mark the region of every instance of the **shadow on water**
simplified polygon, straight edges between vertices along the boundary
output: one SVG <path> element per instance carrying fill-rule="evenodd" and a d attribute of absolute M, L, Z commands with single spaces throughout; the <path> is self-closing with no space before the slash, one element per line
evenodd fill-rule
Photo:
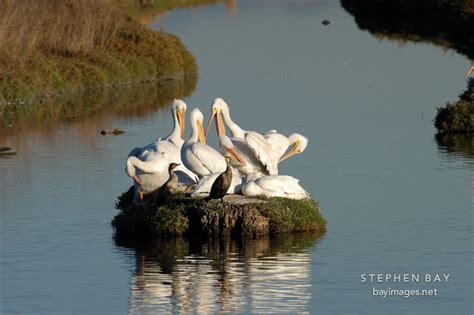
<path fill-rule="evenodd" d="M 82 121 L 93 118 L 104 121 L 116 117 L 128 117 L 145 116 L 168 104 L 175 98 L 180 98 L 191 95 L 196 86 L 198 77 L 194 76 L 185 81 L 167 81 L 156 83 L 145 83 L 127 86 L 119 86 L 79 92 L 73 92 L 42 100 L 40 104 L 32 104 L 17 106 L 8 106 L 0 109 L 0 132 L 12 134 L 20 133 L 26 130 L 50 129 L 64 122 L 77 121 Z"/>
<path fill-rule="evenodd" d="M 305 311 L 311 299 L 311 264 L 311 259 L 308 249 L 316 243 L 319 235 L 315 233 L 306 233 L 253 239 L 205 239 L 163 238 L 152 240 L 116 238 L 116 246 L 134 249 L 136 268 L 130 280 L 130 313 L 197 312 L 247 312 L 272 311 L 285 312 Z"/>
<path fill-rule="evenodd" d="M 470 59 L 474 60 L 474 18 L 474 4 L 467 0 L 425 0 L 421 1 L 401 0 L 388 1 L 380 0 L 341 0 L 341 6 L 354 17 L 358 27 L 362 30 L 367 30 L 372 34 L 381 39 L 385 38 L 403 43 L 408 41 L 419 42 L 428 42 L 446 48 L 454 49 Z"/>

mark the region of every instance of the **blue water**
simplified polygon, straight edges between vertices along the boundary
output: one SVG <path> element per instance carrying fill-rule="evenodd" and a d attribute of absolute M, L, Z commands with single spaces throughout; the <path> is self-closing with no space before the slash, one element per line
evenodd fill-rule
<path fill-rule="evenodd" d="M 168 112 L 161 109 L 144 116 L 115 116 L 99 115 L 46 128 L 27 128 L 0 135 L 0 143 L 16 147 L 20 154 L 0 162 L 0 313 L 61 314 L 70 313 L 105 314 L 183 312 L 222 312 L 245 313 L 271 311 L 335 314 L 471 314 L 473 310 L 472 226 L 473 222 L 474 162 L 470 146 L 453 153 L 436 143 L 432 120 L 438 107 L 457 96 L 465 87 L 464 74 L 469 61 L 463 56 L 430 44 L 401 43 L 379 38 L 357 28 L 353 18 L 334 1 L 249 1 L 238 1 L 236 11 L 222 5 L 176 10 L 152 23 L 152 27 L 164 29 L 179 36 L 196 57 L 201 70 L 196 91 L 185 100 L 189 107 L 199 106 L 207 115 L 213 98 L 221 96 L 230 104 L 232 117 L 245 129 L 264 131 L 275 128 L 282 133 L 299 132 L 311 138 L 306 153 L 282 163 L 280 173 L 294 175 L 320 204 L 328 225 L 328 232 L 320 238 L 301 236 L 239 244 L 233 241 L 191 244 L 187 240 L 161 241 L 157 244 L 124 244 L 115 242 L 109 220 L 115 215 L 114 201 L 132 182 L 124 174 L 124 162 L 129 149 L 169 132 L 171 125 Z M 361 273 L 451 274 L 447 283 L 360 283 Z M 372 296 L 372 288 L 438 289 L 438 296 L 411 297 L 391 296 L 385 298 Z M 128 133 L 118 137 L 99 137 L 98 130 L 112 126 L 124 128 Z M 329 27 L 321 24 L 323 19 L 331 20 Z"/>

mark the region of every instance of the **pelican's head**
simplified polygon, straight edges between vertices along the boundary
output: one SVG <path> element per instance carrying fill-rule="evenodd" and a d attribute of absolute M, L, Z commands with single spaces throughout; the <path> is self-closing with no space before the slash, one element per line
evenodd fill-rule
<path fill-rule="evenodd" d="M 303 152 L 306 148 L 308 144 L 309 140 L 305 137 L 300 134 L 296 133 L 292 134 L 291 134 L 288 138 L 290 142 L 290 148 L 279 160 L 279 162 L 281 162 L 296 154 L 299 154 Z"/>
<path fill-rule="evenodd" d="M 196 127 L 198 134 L 198 138 L 201 143 L 206 144 L 206 141 L 203 128 L 203 123 L 204 117 L 202 113 L 198 108 L 194 108 L 190 113 L 190 120 L 193 127 L 193 133 Z"/>
<path fill-rule="evenodd" d="M 126 168 L 125 170 L 127 175 L 132 178 L 137 185 L 141 186 L 142 184 L 141 180 L 137 177 L 134 165 L 138 162 L 136 161 L 140 162 L 138 158 L 134 156 L 129 156 L 126 162 Z"/>
<path fill-rule="evenodd" d="M 125 171 L 128 176 L 133 178 L 136 174 L 134 165 L 132 164 L 133 160 L 135 157 L 131 156 L 127 158 Z"/>
<path fill-rule="evenodd" d="M 185 102 L 181 100 L 175 99 L 171 107 L 173 117 L 176 117 L 179 126 L 181 131 L 181 138 L 184 139 L 185 123 L 185 114 L 187 107 L 187 106 Z"/>
<path fill-rule="evenodd" d="M 215 98 L 212 105 L 212 109 L 211 107 L 213 113 L 216 112 L 222 113 L 224 112 L 228 112 L 229 110 L 228 104 L 221 98 Z"/>
<path fill-rule="evenodd" d="M 227 113 L 229 112 L 229 108 L 226 102 L 221 98 L 216 98 L 213 102 L 212 106 L 211 107 L 211 115 L 209 118 L 207 125 L 206 132 L 206 137 L 207 135 L 213 118 L 215 118 L 216 122 L 216 128 L 218 136 L 218 137 L 221 135 L 225 135 L 225 127 L 223 123 L 221 115 L 223 114 L 221 113 Z"/>
<path fill-rule="evenodd" d="M 241 165 L 245 165 L 246 163 L 244 159 L 242 157 L 235 149 L 233 144 L 231 140 L 228 136 L 224 135 L 220 135 L 219 137 L 219 141 L 221 145 L 224 149 L 229 155 L 237 160 Z"/>

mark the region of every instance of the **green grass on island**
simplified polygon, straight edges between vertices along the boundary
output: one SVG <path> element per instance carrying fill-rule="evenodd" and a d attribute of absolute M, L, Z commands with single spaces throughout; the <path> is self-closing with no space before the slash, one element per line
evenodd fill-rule
<path fill-rule="evenodd" d="M 474 133 L 474 79 L 470 79 L 466 90 L 460 96 L 459 101 L 446 103 L 446 107 L 438 108 L 438 112 L 435 118 L 435 127 L 442 133 Z"/>
<path fill-rule="evenodd" d="M 155 13 L 179 6 L 194 5 L 201 3 L 217 2 L 208 0 L 198 1 L 154 1 L 122 0 L 117 2 L 106 0 L 54 0 L 32 1 L 0 0 L 0 105 L 29 103 L 47 96 L 54 96 L 65 92 L 121 84 L 149 81 L 172 80 L 182 81 L 197 74 L 197 62 L 178 37 L 163 31 L 155 31 L 140 23 L 136 17 L 140 10 L 151 10 Z"/>
<path fill-rule="evenodd" d="M 273 235 L 290 232 L 313 231 L 325 233 L 326 222 L 320 213 L 319 204 L 312 199 L 298 200 L 283 198 L 248 198 L 241 196 L 226 196 L 223 203 L 219 200 L 214 200 L 207 202 L 200 198 L 193 198 L 182 195 L 178 195 L 166 204 L 149 207 L 136 206 L 132 202 L 134 192 L 133 188 L 119 197 L 116 207 L 120 212 L 116 215 L 112 223 L 117 235 L 181 235 L 192 236 L 197 235 L 214 236 L 223 235 L 242 236 Z"/>

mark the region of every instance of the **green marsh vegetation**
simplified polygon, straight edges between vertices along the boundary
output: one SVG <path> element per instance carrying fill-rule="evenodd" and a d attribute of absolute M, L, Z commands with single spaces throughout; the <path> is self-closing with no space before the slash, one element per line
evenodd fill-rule
<path fill-rule="evenodd" d="M 129 83 L 171 80 L 183 82 L 196 75 L 197 67 L 195 59 L 178 38 L 163 31 L 153 31 L 138 21 L 135 16 L 143 10 L 163 11 L 181 5 L 187 5 L 189 1 L 151 1 L 123 0 L 117 2 L 110 0 L 44 0 L 40 1 L 30 0 L 19 1 L 13 0 L 0 0 L 0 105 L 7 106 L 12 104 L 37 103 L 49 97 L 72 91 Z M 211 2 L 207 1 L 190 1 L 194 5 Z"/>
<path fill-rule="evenodd" d="M 117 235 L 175 235 L 196 236 L 200 235 L 209 236 L 240 236 L 277 235 L 290 232 L 315 231 L 319 233 L 325 233 L 326 222 L 320 212 L 318 203 L 311 199 L 301 200 L 295 200 L 283 198 L 268 198 L 260 199 L 241 197 L 247 202 L 243 203 L 228 201 L 213 201 L 207 202 L 202 199 L 188 197 L 183 195 L 178 195 L 168 203 L 150 207 L 137 206 L 132 203 L 134 188 L 132 187 L 119 197 L 115 207 L 120 211 L 112 221 L 112 225 L 115 229 Z"/>

